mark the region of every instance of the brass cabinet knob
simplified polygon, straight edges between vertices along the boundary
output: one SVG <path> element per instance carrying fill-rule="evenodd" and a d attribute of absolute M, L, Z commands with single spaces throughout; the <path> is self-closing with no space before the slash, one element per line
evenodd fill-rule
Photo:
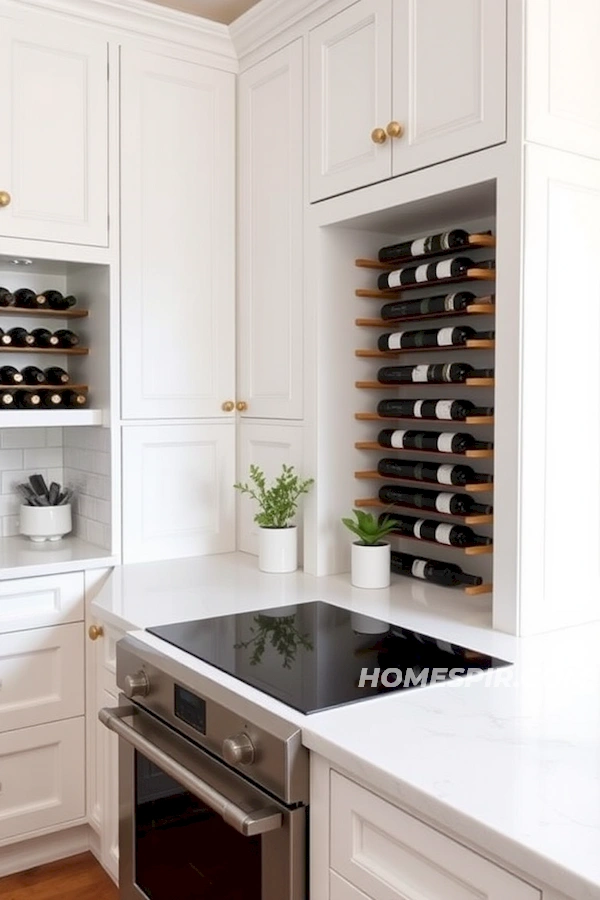
<path fill-rule="evenodd" d="M 371 133 L 371 139 L 374 143 L 379 144 L 384 144 L 387 139 L 387 134 L 383 128 L 375 128 Z"/>
<path fill-rule="evenodd" d="M 0 191 L 0 207 L 6 207 L 10 204 L 11 200 L 11 194 L 6 191 Z"/>
<path fill-rule="evenodd" d="M 392 120 L 387 126 L 386 130 L 388 135 L 393 138 L 401 138 L 404 133 L 404 128 L 398 121 Z"/>
<path fill-rule="evenodd" d="M 235 405 L 233 401 L 226 401 L 224 402 L 223 402 L 221 407 L 224 412 L 231 412 L 235 409 Z"/>
<path fill-rule="evenodd" d="M 239 412 L 243 412 L 247 410 L 248 406 L 247 402 L 243 401 L 238 401 L 236 404 L 236 408 Z"/>
<path fill-rule="evenodd" d="M 104 630 L 102 626 L 93 624 L 88 628 L 88 635 L 91 641 L 95 641 L 104 635 Z"/>

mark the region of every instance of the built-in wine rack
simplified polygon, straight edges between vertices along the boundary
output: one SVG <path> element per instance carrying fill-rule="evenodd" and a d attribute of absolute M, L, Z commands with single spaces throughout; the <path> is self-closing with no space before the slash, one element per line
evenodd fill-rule
<path fill-rule="evenodd" d="M 489 460 L 493 458 L 493 415 L 472 415 L 460 420 L 399 416 L 395 417 L 381 416 L 374 409 L 355 412 L 356 421 L 394 426 L 394 422 L 412 422 L 415 430 L 434 422 L 437 430 L 463 431 L 465 425 L 484 426 L 491 431 L 486 440 L 487 447 L 480 449 L 468 449 L 461 453 L 448 453 L 430 450 L 387 447 L 374 440 L 355 441 L 355 448 L 365 453 L 366 465 L 354 473 L 358 483 L 379 486 L 383 483 L 426 490 L 485 495 L 488 504 L 493 493 L 493 481 L 450 485 L 380 474 L 376 467 L 379 457 L 423 457 L 430 461 L 470 459 Z M 405 323 L 424 323 L 423 328 L 442 327 L 447 319 L 493 317 L 495 313 L 495 291 L 490 283 L 485 295 L 479 296 L 465 309 L 403 316 L 397 319 L 361 317 L 355 319 L 355 324 L 361 331 L 363 345 L 373 344 L 373 331 L 381 333 L 404 329 Z M 436 294 L 443 293 L 446 285 L 462 284 L 467 291 L 469 283 L 494 282 L 495 269 L 480 267 L 475 263 L 464 275 L 407 285 L 391 290 L 360 288 L 355 290 L 356 297 L 388 303 L 393 299 L 413 299 L 413 291 L 433 288 Z M 493 524 L 493 514 L 454 514 L 428 510 L 404 504 L 390 505 L 375 497 L 362 496 L 355 500 L 356 507 L 391 512 L 474 527 Z M 355 350 L 355 357 L 374 360 L 399 359 L 406 355 L 428 351 L 435 355 L 431 362 L 446 361 L 437 354 L 449 353 L 448 363 L 458 351 L 467 355 L 473 351 L 495 352 L 495 340 L 473 339 L 461 345 L 421 347 L 393 350 L 382 350 L 370 346 L 361 346 Z M 426 258 L 464 255 L 473 249 L 485 249 L 491 252 L 497 246 L 492 234 L 471 234 L 465 248 L 434 252 L 390 262 L 361 258 L 354 260 L 358 268 L 386 272 L 405 266 L 418 265 Z M 458 546 L 392 532 L 398 542 L 408 542 L 407 552 L 418 555 L 420 546 L 424 557 L 435 560 L 435 550 L 454 551 L 467 557 L 476 557 L 493 553 L 493 542 Z M 434 383 L 410 382 L 398 384 L 386 384 L 374 379 L 356 381 L 355 386 L 364 397 L 378 396 L 372 392 L 393 391 L 399 399 L 410 399 L 418 389 L 435 387 Z M 444 394 L 454 387 L 452 399 L 459 399 L 464 388 L 494 388 L 494 377 L 469 377 L 462 383 L 444 384 Z M 466 594 L 482 594 L 491 592 L 493 586 L 484 579 L 483 584 L 462 587 Z"/>
<path fill-rule="evenodd" d="M 30 307 L 14 306 L 0 307 L 0 324 L 4 321 L 4 317 L 24 319 L 32 318 L 37 319 L 54 320 L 58 323 L 67 320 L 88 318 L 89 312 L 86 308 L 72 307 L 68 309 L 53 309 L 41 307 Z M 33 384 L 0 382 L 0 392 L 15 394 L 19 392 L 36 393 L 42 391 L 60 395 L 74 392 L 87 397 L 89 389 L 87 384 L 71 382 L 64 384 L 41 383 Z M 0 354 L 22 354 L 28 357 L 40 354 L 61 357 L 85 356 L 89 355 L 89 348 L 80 346 L 69 347 L 17 346 L 0 344 Z M 51 412 L 52 408 L 40 403 L 37 411 Z M 7 411 L 3 408 L 0 412 L 0 426 L 2 423 L 2 413 Z M 64 410 L 65 406 L 59 405 L 55 411 Z M 28 415 L 36 410 L 27 409 Z M 0 366 L 4 365 L 0 355 Z M 27 363 L 35 363 L 33 359 Z"/>

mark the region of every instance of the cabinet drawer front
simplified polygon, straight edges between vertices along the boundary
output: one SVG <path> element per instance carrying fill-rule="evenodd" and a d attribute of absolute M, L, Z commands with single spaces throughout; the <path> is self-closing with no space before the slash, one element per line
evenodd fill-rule
<path fill-rule="evenodd" d="M 6 733 L 0 736 L 0 841 L 81 818 L 85 813 L 84 768 L 84 717 L 64 721 Z"/>
<path fill-rule="evenodd" d="M 0 635 L 0 733 L 81 715 L 84 711 L 84 692 L 83 627 L 81 623 Z"/>
<path fill-rule="evenodd" d="M 330 871 L 329 894 L 329 900 L 370 900 L 362 891 L 360 891 L 332 870 Z"/>
<path fill-rule="evenodd" d="M 83 574 L 78 572 L 60 575 L 0 582 L 0 633 L 36 628 L 78 621 L 82 621 L 84 616 L 84 591 Z"/>
<path fill-rule="evenodd" d="M 331 772 L 331 867 L 374 900 L 494 900 L 540 900 L 540 892 L 480 856 L 337 773 Z"/>

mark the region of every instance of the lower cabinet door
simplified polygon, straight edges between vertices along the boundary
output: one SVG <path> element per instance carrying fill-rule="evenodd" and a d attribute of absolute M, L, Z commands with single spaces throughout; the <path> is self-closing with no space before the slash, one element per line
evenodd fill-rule
<path fill-rule="evenodd" d="M 235 478 L 235 424 L 232 420 L 223 423 L 203 424 L 129 426 L 123 427 L 123 555 L 125 563 L 185 557 L 232 551 L 235 547 L 235 502 L 233 486 Z"/>
<path fill-rule="evenodd" d="M 240 423 L 239 430 L 238 469 L 240 481 L 247 482 L 250 464 L 256 464 L 263 469 L 268 479 L 279 473 L 282 464 L 291 465 L 302 475 L 303 431 L 301 425 L 295 425 L 276 423 L 263 423 L 244 420 Z M 238 550 L 258 555 L 258 527 L 254 521 L 257 505 L 246 496 L 240 495 L 238 499 Z"/>
<path fill-rule="evenodd" d="M 0 733 L 84 714 L 84 641 L 82 623 L 73 624 L 0 635 Z"/>
<path fill-rule="evenodd" d="M 488 900 L 541 900 L 541 892 L 472 851 L 336 772 L 331 772 L 330 864 L 332 869 L 373 900 L 471 900 L 475 897 L 484 897 Z M 363 900 L 361 895 L 340 891 L 332 894 L 332 900 Z"/>
<path fill-rule="evenodd" d="M 67 720 L 9 732 L 0 735 L 0 842 L 83 818 L 85 814 L 85 739 L 84 716 Z"/>
<path fill-rule="evenodd" d="M 330 871 L 329 894 L 329 900 L 370 900 L 367 896 L 333 871 Z"/>

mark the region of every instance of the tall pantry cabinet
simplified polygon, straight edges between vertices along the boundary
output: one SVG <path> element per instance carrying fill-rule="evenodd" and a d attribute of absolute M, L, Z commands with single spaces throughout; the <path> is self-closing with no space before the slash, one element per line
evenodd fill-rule
<path fill-rule="evenodd" d="M 235 475 L 234 380 L 235 376 L 234 105 L 234 74 L 137 46 L 121 46 L 121 222 L 123 475 L 124 560 L 128 562 L 234 550 L 234 508 L 231 488 Z"/>

